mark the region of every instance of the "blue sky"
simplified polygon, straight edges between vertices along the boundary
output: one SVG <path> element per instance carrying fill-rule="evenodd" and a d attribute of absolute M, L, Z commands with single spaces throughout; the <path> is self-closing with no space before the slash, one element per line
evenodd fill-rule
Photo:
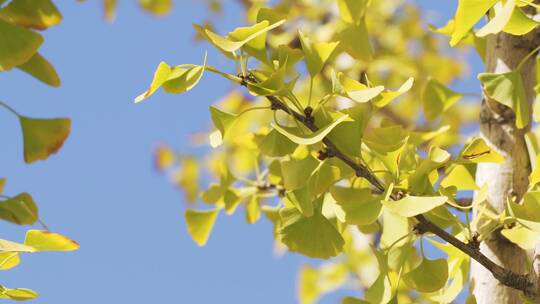
<path fill-rule="evenodd" d="M 23 191 L 31 192 L 39 205 L 42 218 L 52 230 L 70 236 L 81 244 L 80 251 L 69 253 L 44 253 L 24 256 L 20 266 L 2 273 L 2 284 L 12 287 L 29 287 L 41 292 L 41 297 L 32 303 L 135 303 L 250 303 L 256 299 L 257 303 L 295 303 L 296 272 L 308 260 L 292 253 L 280 258 L 273 256 L 271 225 L 264 220 L 254 225 L 246 224 L 242 214 L 231 217 L 219 217 L 208 245 L 201 249 L 194 244 L 187 234 L 183 217 L 184 205 L 181 194 L 152 168 L 152 149 L 161 141 L 181 150 L 190 151 L 189 134 L 209 126 L 208 106 L 230 89 L 230 84 L 213 75 L 206 74 L 198 88 L 184 95 L 156 94 L 149 102 L 133 105 L 133 97 L 145 90 L 159 61 L 164 60 L 172 64 L 201 62 L 205 49 L 209 49 L 209 63 L 215 66 L 227 65 L 224 58 L 204 44 L 192 44 L 192 22 L 203 22 L 208 15 L 201 1 L 177 1 L 173 13 L 165 18 L 156 18 L 142 12 L 133 1 L 121 1 L 116 22 L 110 25 L 103 21 L 100 2 L 56 1 L 64 16 L 63 23 L 45 32 L 46 41 L 41 51 L 56 67 L 63 81 L 62 87 L 58 89 L 48 87 L 18 71 L 0 73 L 1 98 L 25 115 L 33 117 L 69 117 L 73 119 L 72 134 L 59 154 L 44 162 L 28 165 L 23 164 L 21 139 L 16 118 L 4 111 L 0 111 L 0 127 L 3 131 L 1 174 L 9 179 L 5 193 L 13 195 Z M 454 12 L 456 0 L 436 1 L 416 1 L 437 14 L 430 14 L 440 26 Z M 216 21 L 227 30 L 242 24 L 239 9 L 230 0 L 225 15 Z M 1 222 L 2 238 L 23 241 L 25 228 Z M 470 92 L 478 88 L 474 82 L 461 81 L 454 88 Z M 323 303 L 336 303 L 338 296 L 324 298 Z M 353 291 L 339 294 L 355 295 Z M 477 61 L 472 69 L 479 69 Z"/>

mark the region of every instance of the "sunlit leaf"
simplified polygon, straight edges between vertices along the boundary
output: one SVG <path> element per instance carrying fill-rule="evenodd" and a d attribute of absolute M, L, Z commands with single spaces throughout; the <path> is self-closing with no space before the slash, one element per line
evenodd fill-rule
<path fill-rule="evenodd" d="M 0 252 L 33 252 L 37 251 L 34 247 L 14 242 L 8 240 L 0 239 Z"/>
<path fill-rule="evenodd" d="M 516 5 L 516 0 L 508 0 L 503 4 L 500 2 L 494 6 L 495 16 L 485 25 L 477 31 L 476 35 L 480 37 L 486 36 L 490 34 L 494 34 L 498 33 L 503 30 L 503 29 L 509 21 L 512 15 L 512 13 Z"/>
<path fill-rule="evenodd" d="M 397 91 L 393 91 L 389 90 L 383 91 L 378 97 L 374 99 L 373 104 L 378 107 L 380 108 L 385 106 L 398 97 L 407 92 L 411 89 L 414 83 L 414 78 L 410 77 L 399 87 Z"/>
<path fill-rule="evenodd" d="M 305 58 L 304 58 L 310 75 L 313 77 L 319 73 L 322 69 L 325 63 L 333 52 L 339 43 L 337 42 L 313 42 L 308 38 L 299 30 L 299 36 Z"/>
<path fill-rule="evenodd" d="M 246 219 L 249 224 L 253 224 L 259 220 L 261 214 L 261 210 L 259 204 L 259 199 L 254 195 L 247 201 L 246 206 Z"/>
<path fill-rule="evenodd" d="M 7 288 L 1 285 L 0 286 L 0 298 L 16 300 L 17 301 L 24 301 L 33 299 L 38 297 L 39 295 L 38 293 L 32 290 L 24 288 Z"/>
<path fill-rule="evenodd" d="M 455 16 L 455 26 L 450 43 L 451 46 L 455 46 L 458 42 L 466 36 L 471 29 L 486 13 L 489 9 L 495 5 L 499 0 L 459 0 L 459 2 Z"/>
<path fill-rule="evenodd" d="M 365 295 L 365 299 L 370 303 L 387 303 L 391 300 L 392 294 L 392 286 L 389 277 L 385 273 L 381 273 L 375 281 L 366 291 Z"/>
<path fill-rule="evenodd" d="M 20 258 L 18 253 L 16 252 L 0 252 L 0 270 L 5 270 L 10 269 L 17 266 L 20 262 Z"/>
<path fill-rule="evenodd" d="M 221 110 L 211 105 L 210 109 L 211 117 L 215 127 L 219 130 L 219 138 L 214 139 L 211 143 L 214 148 L 220 145 L 225 137 L 230 132 L 228 132 L 233 126 L 236 121 L 238 116 Z"/>
<path fill-rule="evenodd" d="M 111 22 L 114 20 L 116 12 L 116 10 L 118 2 L 117 0 L 103 0 L 103 7 L 105 15 L 106 20 L 110 22 Z"/>
<path fill-rule="evenodd" d="M 461 99 L 461 94 L 451 90 L 446 87 L 441 83 L 434 79 L 430 79 L 427 84 L 423 92 L 422 98 L 424 106 L 424 112 L 427 119 L 432 120 L 442 113 L 446 112 L 446 111 Z"/>
<path fill-rule="evenodd" d="M 220 209 L 204 210 L 197 210 L 187 209 L 185 215 L 186 222 L 188 231 L 194 241 L 200 246 L 204 246 L 206 243 L 209 237 L 216 219 Z"/>
<path fill-rule="evenodd" d="M 285 136 L 293 142 L 302 145 L 311 145 L 319 142 L 323 140 L 332 130 L 334 128 L 339 124 L 345 121 L 351 121 L 348 115 L 345 114 L 330 124 L 325 126 L 321 128 L 317 131 L 306 135 L 302 135 L 293 133 L 278 125 L 272 124 L 273 128 L 277 130 L 277 131 Z"/>
<path fill-rule="evenodd" d="M 60 86 L 60 79 L 54 67 L 43 57 L 39 53 L 35 53 L 28 61 L 21 65 L 16 67 L 46 84 L 51 86 L 56 87 Z"/>
<path fill-rule="evenodd" d="M 156 15 L 163 15 L 168 14 L 171 10 L 173 6 L 173 1 L 171 0 L 139 0 L 139 3 L 141 7 L 147 11 L 152 13 Z"/>
<path fill-rule="evenodd" d="M 342 73 L 338 74 L 339 87 L 334 86 L 334 90 L 336 90 L 336 93 L 349 98 L 354 101 L 360 103 L 364 103 L 369 101 L 380 95 L 384 90 L 384 86 L 369 87 L 353 79 L 348 77 Z"/>
<path fill-rule="evenodd" d="M 295 190 L 301 188 L 306 185 L 310 177 L 318 164 L 317 160 L 311 156 L 298 160 L 296 159 L 286 160 L 281 163 L 281 169 L 282 169 L 284 185 L 287 190 Z"/>
<path fill-rule="evenodd" d="M 281 219 L 283 224 L 279 232 L 282 241 L 290 251 L 295 252 L 314 258 L 321 258 L 325 259 L 336 256 L 343 250 L 344 240 L 340 233 L 336 229 L 322 214 L 316 213 L 310 217 L 305 217 L 295 208 L 285 208 L 280 210 Z"/>
<path fill-rule="evenodd" d="M 38 220 L 38 209 L 31 195 L 27 193 L 22 193 L 14 197 L 0 202 L 0 219 L 1 219 L 20 225 L 30 225 L 34 223 Z"/>
<path fill-rule="evenodd" d="M 520 9 L 517 6 L 513 11 L 510 19 L 507 23 L 503 30 L 505 32 L 510 34 L 519 36 L 524 35 L 528 33 L 537 27 L 540 23 L 537 21 L 529 17 Z"/>
<path fill-rule="evenodd" d="M 530 111 L 521 74 L 519 70 L 513 71 L 501 74 L 487 73 L 480 73 L 477 78 L 482 82 L 485 93 L 494 100 L 512 109 L 515 113 L 516 126 L 521 129 L 529 124 Z"/>
<path fill-rule="evenodd" d="M 290 140 L 285 136 L 273 128 L 269 133 L 262 138 L 258 140 L 258 146 L 262 154 L 273 157 L 280 157 L 291 154 L 295 150 L 298 145 Z"/>
<path fill-rule="evenodd" d="M 22 27 L 38 29 L 42 30 L 52 26 L 56 25 L 62 21 L 62 15 L 51 0 L 13 0 L 6 6 L 0 10 L 0 17 L 4 18 L 14 24 Z"/>
<path fill-rule="evenodd" d="M 339 7 L 340 15 L 343 20 L 348 23 L 355 23 L 355 24 L 359 23 L 364 15 L 369 2 L 368 0 L 338 0 L 337 2 Z"/>
<path fill-rule="evenodd" d="M 30 30 L 20 27 L 19 27 L 7 22 L 0 18 L 0 41 L 3 41 L 0 45 L 0 71 L 9 70 L 26 62 L 32 58 L 43 42 L 43 37 L 39 34 Z"/>
<path fill-rule="evenodd" d="M 403 277 L 404 281 L 413 288 L 421 292 L 434 292 L 444 287 L 448 279 L 448 264 L 446 260 L 442 259 L 430 260 L 425 258 L 418 267 L 407 273 Z"/>
<path fill-rule="evenodd" d="M 382 213 L 382 205 L 378 196 L 373 196 L 370 189 L 364 188 L 360 189 L 356 188 L 332 187 L 330 191 L 337 204 L 344 210 L 346 223 L 353 225 L 367 225 L 376 221 Z"/>
<path fill-rule="evenodd" d="M 364 21 L 360 21 L 357 25 L 353 24 L 349 25 L 346 29 L 339 33 L 340 44 L 340 48 L 344 50 L 351 56 L 356 59 L 366 61 L 370 61 L 372 58 L 372 53 L 373 51 L 370 43 L 368 34 L 365 23 Z M 348 0 L 351 2 L 363 2 L 363 0 Z"/>
<path fill-rule="evenodd" d="M 535 249 L 537 243 L 540 236 L 540 232 L 536 232 L 529 229 L 520 225 L 512 228 L 505 228 L 501 230 L 501 234 L 509 240 L 525 250 L 530 250 Z"/>
<path fill-rule="evenodd" d="M 55 154 L 62 147 L 70 132 L 71 124 L 71 120 L 66 118 L 42 119 L 32 118 L 21 116 L 19 118 L 23 134 L 24 148 L 24 159 L 26 163 L 31 163 L 40 160 L 47 159 L 51 154 Z"/>
<path fill-rule="evenodd" d="M 37 230 L 27 230 L 24 244 L 32 247 L 39 251 L 71 251 L 79 249 L 80 245 L 75 241 L 70 239 L 65 236 L 47 231 Z"/>
<path fill-rule="evenodd" d="M 433 197 L 425 196 L 408 196 L 396 201 L 382 201 L 383 205 L 391 211 L 404 217 L 412 217 L 429 211 L 435 208 L 444 204 L 448 199 L 447 197 L 443 196 L 431 196 Z"/>
<path fill-rule="evenodd" d="M 536 191 L 530 191 L 525 194 L 523 198 L 523 202 L 519 204 L 512 202 L 508 202 L 509 208 L 511 215 L 516 218 L 519 223 L 528 228 L 536 232 L 540 232 L 540 192 Z"/>

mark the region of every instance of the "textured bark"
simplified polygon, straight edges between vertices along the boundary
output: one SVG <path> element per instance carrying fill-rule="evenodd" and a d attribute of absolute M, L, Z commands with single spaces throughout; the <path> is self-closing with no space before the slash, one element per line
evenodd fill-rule
<path fill-rule="evenodd" d="M 509 196 L 514 196 L 519 199 L 524 193 L 528 185 L 528 176 L 530 172 L 530 163 L 524 138 L 527 129 L 518 129 L 515 125 L 515 116 L 513 111 L 499 103 L 484 96 L 481 107 L 480 128 L 481 135 L 489 145 L 493 147 L 506 158 L 506 162 L 502 164 L 483 163 L 478 165 L 476 180 L 479 186 L 487 184 L 489 188 L 488 200 L 491 206 L 499 212 L 503 212 L 506 201 Z M 489 36 L 487 43 L 486 72 L 503 73 L 513 70 L 526 55 L 539 44 L 540 38 L 537 30 L 520 37 L 502 33 Z M 520 296 L 520 291 L 504 286 L 497 280 L 482 266 L 473 261 L 471 268 L 473 291 L 478 304 L 509 303 L 521 303 Z M 480 250 L 489 258 L 501 266 L 517 273 L 529 273 L 526 252 L 508 241 L 497 230 L 481 243 Z M 533 88 L 535 81 L 533 57 L 523 67 L 521 73 L 525 84 L 528 101 L 532 102 L 534 97 Z"/>

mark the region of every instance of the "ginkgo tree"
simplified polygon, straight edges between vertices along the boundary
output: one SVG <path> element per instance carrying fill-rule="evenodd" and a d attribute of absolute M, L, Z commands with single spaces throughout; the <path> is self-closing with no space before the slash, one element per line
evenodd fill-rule
<path fill-rule="evenodd" d="M 539 2 L 531 0 L 458 0 L 455 16 L 440 28 L 422 26 L 420 9 L 401 0 L 283 0 L 279 1 L 243 1 L 247 24 L 224 34 L 219 24 L 194 25 L 195 33 L 236 64 L 237 69 L 232 71 L 211 65 L 216 60 L 201 54 L 201 64 L 170 65 L 161 61 L 147 90 L 134 100 L 141 103 L 162 87 L 167 93 L 182 93 L 193 89 L 206 73 L 215 73 L 238 85 L 209 111 L 215 129 L 208 132 L 209 156 L 188 156 L 161 145 L 156 154 L 156 165 L 184 189 L 189 202 L 203 202 L 192 206 L 184 213 L 188 231 L 198 246 L 208 242 L 216 218 L 243 209 L 248 223 L 255 223 L 263 216 L 274 225 L 275 248 L 329 261 L 318 267 L 303 267 L 299 276 L 299 301 L 309 304 L 322 295 L 354 282 L 360 291 L 358 298 L 346 297 L 342 303 L 451 303 L 469 286 L 468 303 L 537 303 L 540 299 L 540 200 L 539 131 L 534 126 L 540 119 L 538 72 L 536 65 L 540 41 L 538 16 Z M 465 72 L 468 63 L 456 58 L 460 50 L 474 49 L 485 64 L 485 72 L 478 75 L 480 93 L 454 91 L 447 86 Z M 200 191 L 198 179 L 207 172 L 217 180 Z M 436 247 L 446 258 L 429 258 L 423 247 Z M 480 125 L 480 134 L 469 133 L 474 125 Z"/>

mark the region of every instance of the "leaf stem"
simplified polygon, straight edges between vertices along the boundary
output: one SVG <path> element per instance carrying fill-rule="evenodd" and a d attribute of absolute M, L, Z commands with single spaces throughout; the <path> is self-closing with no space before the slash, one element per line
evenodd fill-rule
<path fill-rule="evenodd" d="M 534 54 L 540 50 L 540 45 L 539 45 L 525 56 L 520 62 L 517 67 L 516 70 L 520 70 L 523 65 L 527 62 L 530 57 L 534 55 Z"/>
<path fill-rule="evenodd" d="M 3 107 L 4 108 L 15 115 L 19 117 L 23 116 L 21 115 L 13 108 L 4 102 L 2 101 L 0 101 L 0 107 Z"/>

